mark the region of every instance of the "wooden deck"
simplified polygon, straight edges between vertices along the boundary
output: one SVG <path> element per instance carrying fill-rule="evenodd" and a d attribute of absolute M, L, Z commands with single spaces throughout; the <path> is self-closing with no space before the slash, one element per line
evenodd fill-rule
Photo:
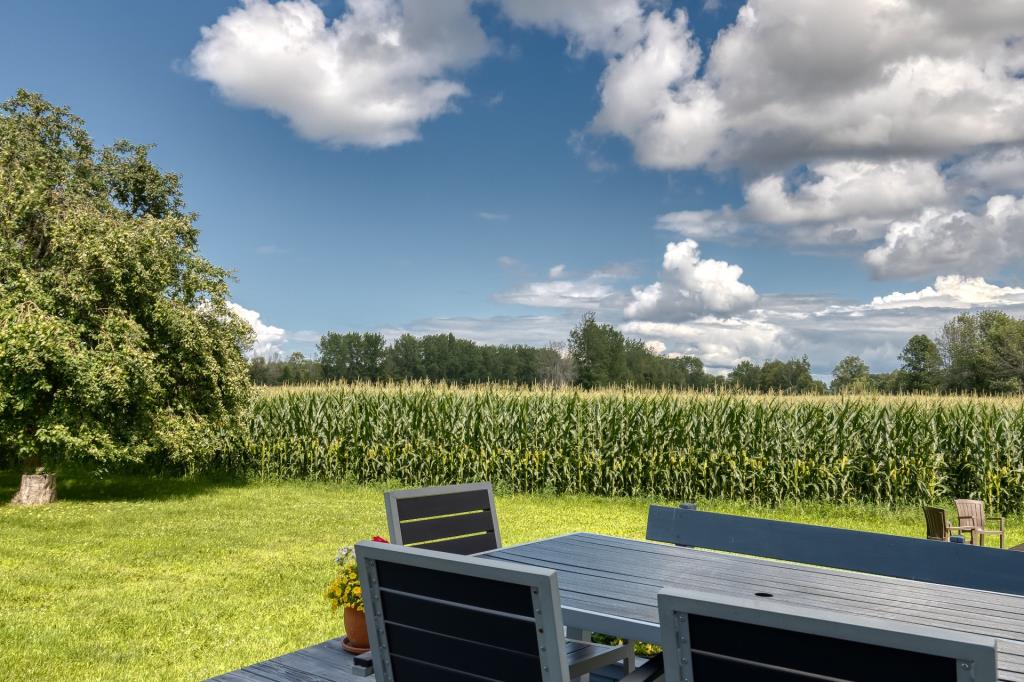
<path fill-rule="evenodd" d="M 357 677 L 352 674 L 352 656 L 341 648 L 340 639 L 333 639 L 316 645 L 212 678 L 209 682 L 371 682 L 373 677 Z M 612 666 L 591 675 L 591 682 L 615 682 L 624 675 L 620 667 Z"/>

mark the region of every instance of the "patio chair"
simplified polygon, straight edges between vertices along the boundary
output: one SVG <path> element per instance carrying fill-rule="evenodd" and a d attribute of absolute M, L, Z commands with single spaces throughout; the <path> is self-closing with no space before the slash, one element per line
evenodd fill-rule
<path fill-rule="evenodd" d="M 836 682 L 908 682 L 916 679 L 931 682 L 995 682 L 997 678 L 996 640 L 961 632 L 792 606 L 772 601 L 771 595 L 745 597 L 694 591 L 665 590 L 658 594 L 662 639 L 666 643 L 663 662 L 666 682 L 719 682 L 725 680 L 757 680 L 775 682 L 808 682 L 827 679 Z"/>
<path fill-rule="evenodd" d="M 969 527 L 953 526 L 948 523 L 945 510 L 939 507 L 923 506 L 926 523 L 926 538 L 932 540 L 949 541 L 952 531 L 971 531 L 974 527 Z"/>
<path fill-rule="evenodd" d="M 468 555 L 501 548 L 501 540 L 491 484 L 484 482 L 466 484 L 398 490 L 384 493 L 390 540 L 393 544 L 411 546 L 463 555 Z"/>
<path fill-rule="evenodd" d="M 985 535 L 998 535 L 1000 549 L 1005 548 L 1005 521 L 1004 516 L 987 520 L 990 522 L 997 521 L 999 525 L 999 530 L 989 530 L 985 528 L 986 522 L 983 502 L 978 500 L 959 499 L 955 501 L 960 526 L 971 527 L 972 537 L 972 544 L 984 546 Z"/>
<path fill-rule="evenodd" d="M 355 548 L 362 582 L 375 679 L 379 682 L 568 682 L 626 658 L 628 647 L 567 640 L 564 635 L 556 571 L 383 543 L 361 542 Z"/>

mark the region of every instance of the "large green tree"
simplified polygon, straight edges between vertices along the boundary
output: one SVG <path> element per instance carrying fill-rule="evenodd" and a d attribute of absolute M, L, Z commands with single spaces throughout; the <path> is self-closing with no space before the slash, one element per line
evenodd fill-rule
<path fill-rule="evenodd" d="M 71 460 L 107 463 L 163 458 L 188 463 L 213 453 L 223 436 L 238 426 L 252 394 L 243 353 L 251 342 L 252 329 L 227 308 L 227 273 L 200 256 L 194 215 L 186 211 L 177 175 L 162 172 L 149 160 L 149 147 L 123 142 L 97 149 L 79 118 L 36 95 L 21 91 L 0 106 L 0 456 L 40 467 Z"/>
<path fill-rule="evenodd" d="M 900 374 L 901 388 L 905 390 L 916 392 L 937 390 L 940 386 L 942 381 L 942 359 L 938 346 L 927 335 L 919 334 L 911 337 L 906 344 L 899 357 L 901 364 Z"/>
<path fill-rule="evenodd" d="M 832 372 L 833 379 L 830 388 L 835 392 L 853 392 L 865 390 L 871 386 L 870 370 L 868 366 L 860 357 L 851 355 L 844 358 L 835 366 Z"/>
<path fill-rule="evenodd" d="M 626 358 L 626 340 L 622 333 L 609 324 L 599 324 L 594 313 L 587 313 L 570 333 L 569 350 L 578 383 L 585 388 L 590 388 L 625 383 L 629 376 Z"/>

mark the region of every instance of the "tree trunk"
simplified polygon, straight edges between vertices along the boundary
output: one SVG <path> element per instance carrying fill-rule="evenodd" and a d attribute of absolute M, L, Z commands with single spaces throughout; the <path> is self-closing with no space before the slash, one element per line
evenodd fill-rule
<path fill-rule="evenodd" d="M 55 474 L 24 474 L 21 479 L 20 489 L 12 499 L 10 504 L 19 505 L 38 505 L 50 503 L 57 499 L 56 478 Z"/>

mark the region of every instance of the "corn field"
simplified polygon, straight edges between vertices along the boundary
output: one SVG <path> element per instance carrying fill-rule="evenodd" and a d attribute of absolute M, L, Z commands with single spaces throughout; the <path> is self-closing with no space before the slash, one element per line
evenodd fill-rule
<path fill-rule="evenodd" d="M 238 438 L 219 464 L 237 473 L 265 477 L 387 482 L 423 486 L 485 479 L 508 491 L 659 496 L 675 500 L 729 498 L 772 504 L 789 499 L 902 503 L 977 496 L 1004 513 L 1020 509 L 1024 500 L 1024 400 L 957 397 L 793 397 L 627 390 L 526 389 L 497 386 L 458 388 L 425 384 L 343 385 L 262 390 L 254 406 L 248 432 Z"/>

